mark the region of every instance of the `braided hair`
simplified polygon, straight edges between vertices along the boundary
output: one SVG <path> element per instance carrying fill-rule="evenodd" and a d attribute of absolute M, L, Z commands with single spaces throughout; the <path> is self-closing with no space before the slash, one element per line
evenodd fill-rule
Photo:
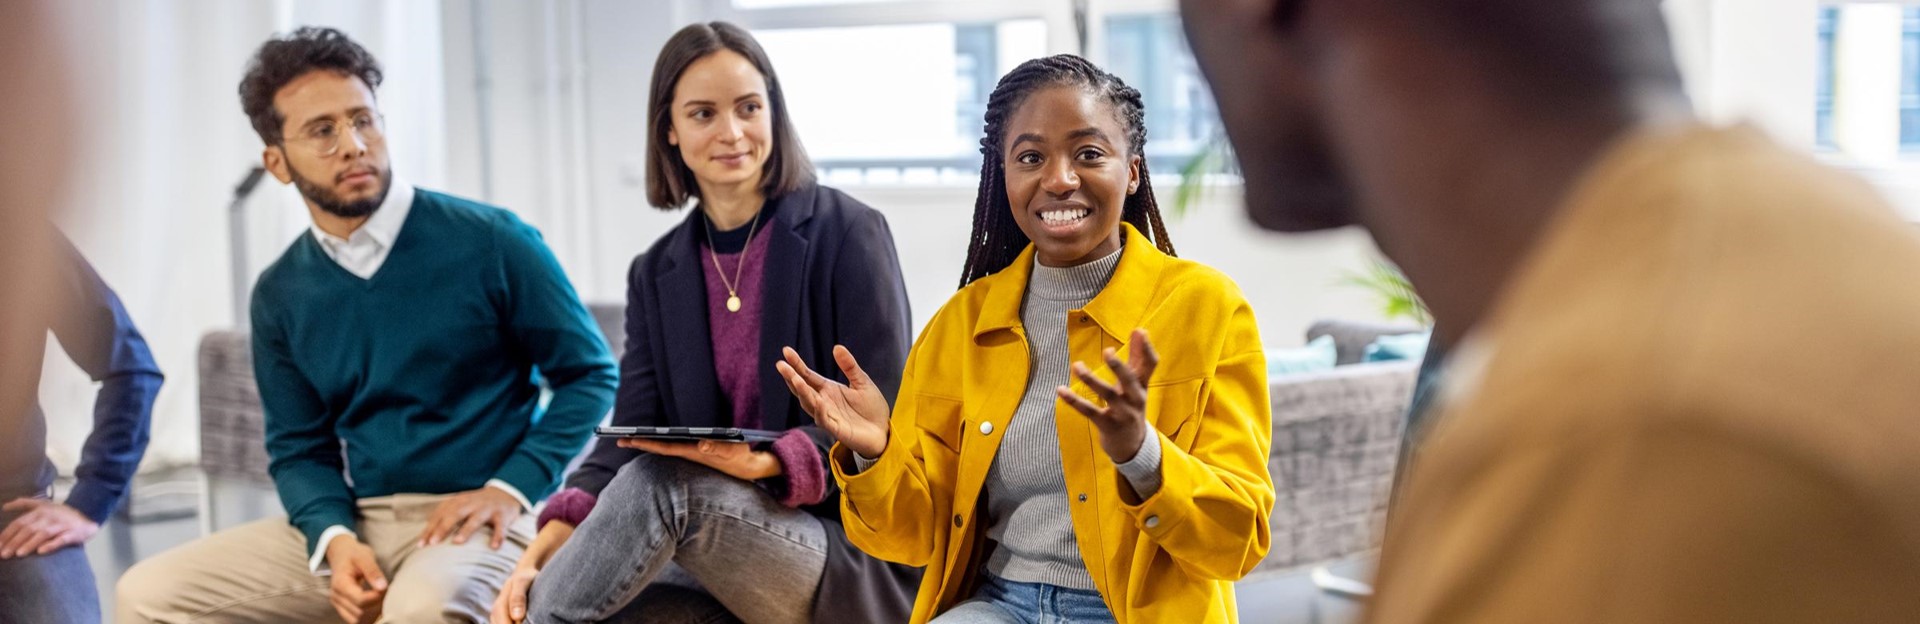
<path fill-rule="evenodd" d="M 1113 106 L 1126 130 L 1130 155 L 1140 156 L 1138 190 L 1126 198 L 1121 219 L 1152 239 L 1159 250 L 1171 256 L 1175 254 L 1153 194 L 1144 149 L 1146 137 L 1144 106 L 1139 91 L 1126 85 L 1122 80 L 1078 56 L 1065 54 L 1031 60 L 1018 66 L 1001 79 L 988 99 L 984 135 L 980 142 L 983 159 L 971 237 L 960 287 L 1007 268 L 1031 241 L 1014 220 L 1005 185 L 1003 146 L 1006 119 L 1033 93 L 1046 86 L 1080 86 Z"/>

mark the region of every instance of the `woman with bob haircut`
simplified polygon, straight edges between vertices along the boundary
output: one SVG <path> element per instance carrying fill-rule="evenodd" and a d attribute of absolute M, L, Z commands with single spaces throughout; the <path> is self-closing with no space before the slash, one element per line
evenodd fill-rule
<path fill-rule="evenodd" d="M 717 21 L 685 27 L 669 40 L 656 61 L 648 105 L 648 200 L 663 210 L 697 207 L 634 261 L 629 272 L 625 346 L 613 422 L 617 425 L 724 427 L 785 431 L 771 444 L 602 439 L 540 516 L 540 530 L 494 605 L 494 622 L 666 621 L 671 622 L 898 622 L 907 616 L 918 571 L 874 558 L 851 546 L 839 520 L 839 494 L 826 463 L 831 438 L 805 415 L 771 368 L 789 344 L 801 360 L 827 365 L 834 344 L 856 345 L 875 360 L 873 383 L 887 397 L 895 393 L 908 346 L 910 314 L 892 235 L 882 214 L 836 190 L 819 185 L 793 126 L 777 75 L 762 48 L 744 29 Z"/>

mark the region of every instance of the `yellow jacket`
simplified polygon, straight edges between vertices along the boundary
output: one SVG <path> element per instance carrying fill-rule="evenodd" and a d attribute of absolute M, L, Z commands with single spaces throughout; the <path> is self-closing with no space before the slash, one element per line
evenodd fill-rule
<path fill-rule="evenodd" d="M 1146 328 L 1162 360 L 1149 383 L 1147 417 L 1161 446 L 1163 486 L 1154 497 L 1140 502 L 1098 444 L 1098 432 L 1086 417 L 1057 401 L 1055 416 L 1074 533 L 1095 585 L 1119 623 L 1234 622 L 1237 616 L 1232 583 L 1253 569 L 1268 551 L 1274 490 L 1267 467 L 1272 425 L 1262 349 L 1252 311 L 1235 285 L 1222 274 L 1198 263 L 1167 257 L 1129 226 L 1119 264 L 1105 290 L 1066 319 L 1071 360 L 1084 362 L 1108 378 L 1101 349 L 1113 346 L 1125 359 L 1127 339 L 1135 328 Z M 985 554 L 979 501 L 986 475 L 1028 380 L 1030 362 L 1019 312 L 1034 252 L 1031 245 L 1010 267 L 961 289 L 929 323 L 911 351 L 893 413 L 889 446 L 873 466 L 854 475 L 850 451 L 834 446 L 834 475 L 840 485 L 844 528 L 852 544 L 878 558 L 926 568 L 911 621 L 923 623 L 972 595 Z M 1091 398 L 1091 392 L 1076 379 L 1071 387 Z"/>

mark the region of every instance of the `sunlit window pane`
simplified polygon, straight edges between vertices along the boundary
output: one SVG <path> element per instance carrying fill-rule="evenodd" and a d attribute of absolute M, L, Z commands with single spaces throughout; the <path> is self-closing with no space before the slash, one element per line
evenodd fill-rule
<path fill-rule="evenodd" d="M 895 167 L 900 181 L 913 182 L 978 169 L 978 139 L 986 98 L 1000 75 L 1017 63 L 1046 53 L 1046 27 L 1040 20 L 1013 20 L 986 24 L 926 24 L 767 30 L 754 32 L 780 71 L 794 122 L 815 162 L 835 180 L 841 174 L 833 170 Z"/>
<path fill-rule="evenodd" d="M 1834 64 L 1835 30 L 1838 11 L 1837 7 L 1823 7 L 1820 13 L 1818 24 L 1818 58 L 1816 64 L 1816 146 L 1821 149 L 1834 149 Z"/>
<path fill-rule="evenodd" d="M 1898 57 L 1842 58 L 1840 51 L 1864 33 L 1848 33 L 1843 13 L 1857 7 L 1871 7 L 1877 11 L 1886 4 L 1856 3 L 1851 5 L 1821 7 L 1817 25 L 1818 47 L 1815 89 L 1815 139 L 1817 149 L 1830 150 L 1839 149 L 1839 120 L 1842 115 L 1880 114 L 1862 111 L 1880 111 L 1897 117 L 1887 117 L 1888 127 L 1897 122 L 1899 151 L 1911 154 L 1920 153 L 1920 7 L 1907 7 L 1900 10 Z M 1847 80 L 1857 80 L 1864 69 L 1870 77 L 1885 68 L 1889 80 L 1896 65 L 1898 72 L 1897 97 L 1893 84 L 1873 79 L 1869 97 L 1855 91 L 1841 93 Z M 1895 53 L 1890 45 L 1882 48 L 1889 55 Z M 1876 27 L 1886 22 L 1874 21 L 1867 25 Z M 1865 33 L 1878 38 L 1878 33 Z"/>
<path fill-rule="evenodd" d="M 808 6 L 839 5 L 869 4 L 879 2 L 925 2 L 929 0 L 732 0 L 731 5 L 738 9 L 784 8 Z"/>
<path fill-rule="evenodd" d="M 1903 151 L 1920 151 L 1920 8 L 1909 8 L 1904 11 L 1902 42 L 1901 119 L 1901 142 Z"/>
<path fill-rule="evenodd" d="M 1166 167 L 1179 165 L 1220 133 L 1217 110 L 1184 38 L 1178 18 L 1171 14 L 1156 14 L 1115 16 L 1108 19 L 1106 26 L 1107 69 L 1140 91 L 1147 110 L 1148 154 L 1159 171 L 1171 173 Z"/>

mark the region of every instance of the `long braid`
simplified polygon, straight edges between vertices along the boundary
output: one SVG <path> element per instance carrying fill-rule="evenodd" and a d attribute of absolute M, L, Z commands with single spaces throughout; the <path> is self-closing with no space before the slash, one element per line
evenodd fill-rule
<path fill-rule="evenodd" d="M 1139 91 L 1077 55 L 1057 55 L 1024 62 L 1001 79 L 988 99 L 981 149 L 983 161 L 968 256 L 962 272 L 961 287 L 1008 267 L 1031 241 L 1012 218 L 1005 183 L 1002 149 L 1005 121 L 1026 98 L 1041 87 L 1065 84 L 1084 86 L 1114 106 L 1127 130 L 1130 153 L 1141 157 L 1138 188 L 1125 201 L 1122 219 L 1150 238 L 1162 253 L 1175 255 L 1151 187 L 1145 156 L 1146 129 L 1144 107 Z"/>

